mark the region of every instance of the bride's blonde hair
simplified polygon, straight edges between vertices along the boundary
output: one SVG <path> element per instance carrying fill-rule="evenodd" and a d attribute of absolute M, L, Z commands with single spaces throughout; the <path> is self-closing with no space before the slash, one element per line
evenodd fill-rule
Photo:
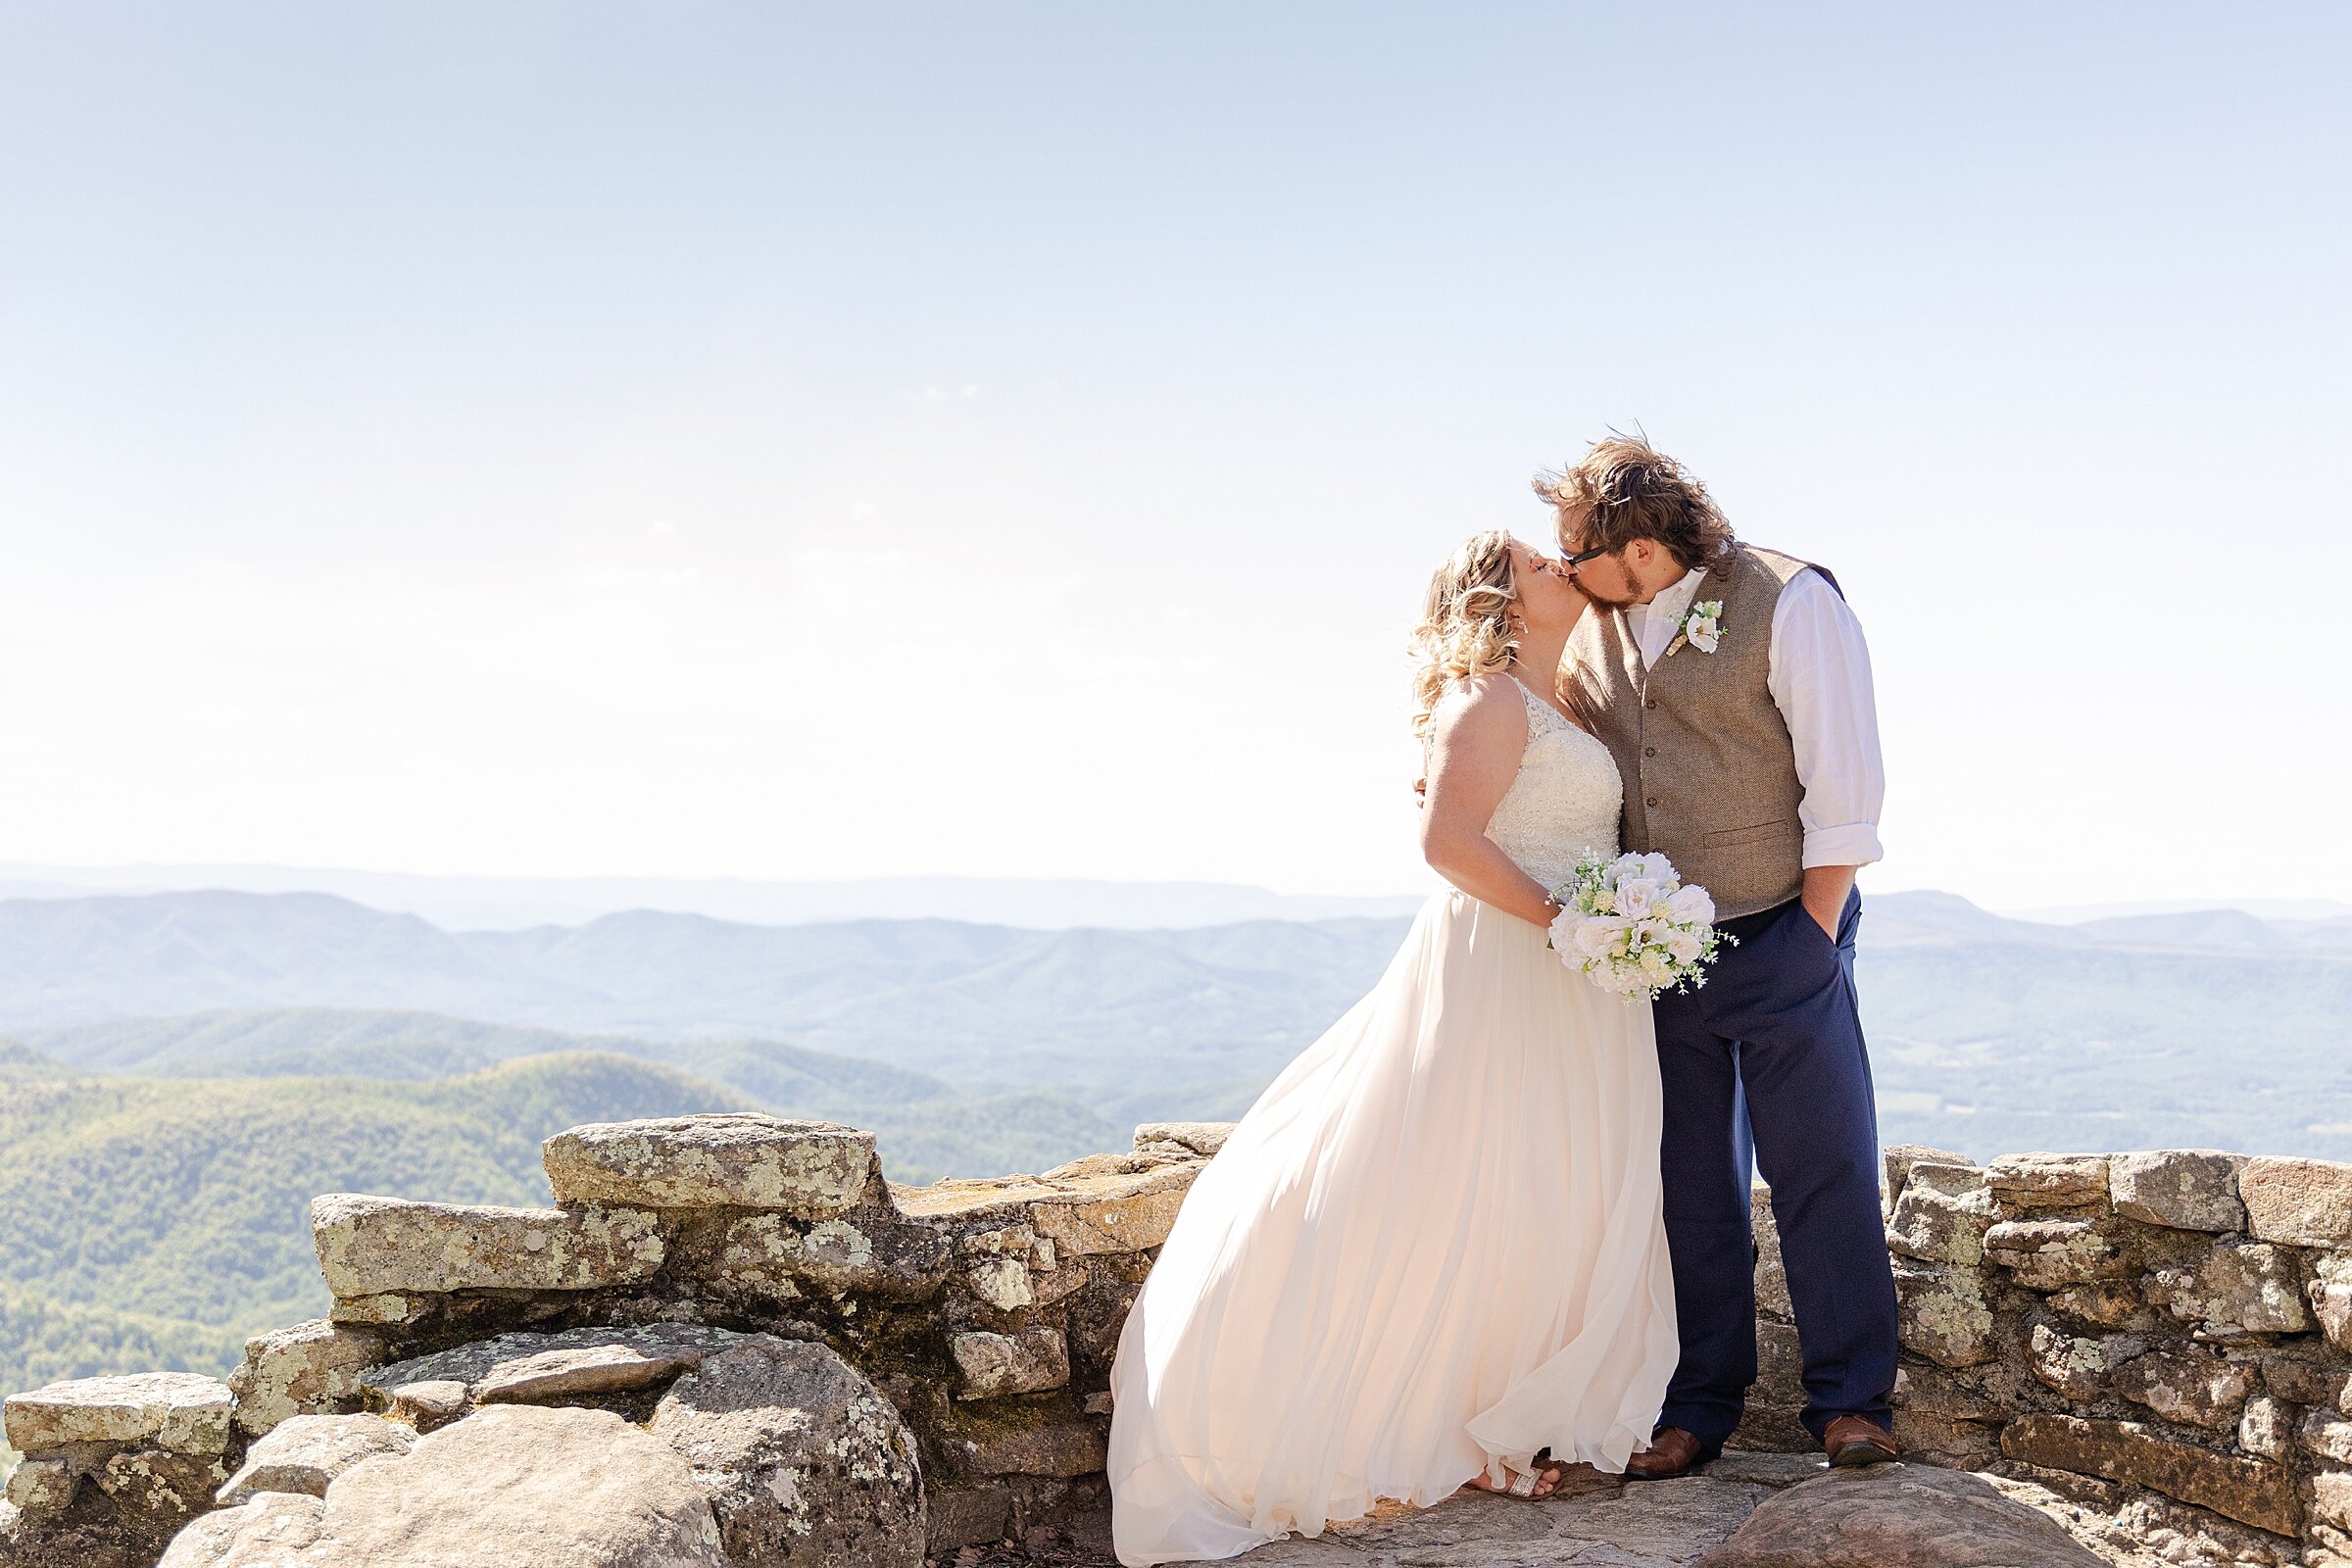
<path fill-rule="evenodd" d="M 1505 669 L 1517 650 L 1518 634 L 1509 612 L 1517 597 L 1516 572 L 1509 530 L 1490 530 L 1467 538 L 1432 575 L 1422 619 L 1414 628 L 1408 647 L 1414 664 L 1411 680 L 1414 732 L 1423 737 L 1429 733 L 1434 710 L 1449 683 Z"/>

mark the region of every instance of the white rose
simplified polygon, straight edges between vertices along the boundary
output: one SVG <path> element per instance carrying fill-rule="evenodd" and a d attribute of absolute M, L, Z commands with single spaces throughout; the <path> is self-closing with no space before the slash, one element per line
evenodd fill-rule
<path fill-rule="evenodd" d="M 1637 876 L 1620 883 L 1616 890 L 1616 906 L 1618 914 L 1637 920 L 1646 917 L 1659 900 L 1659 890 L 1656 883 L 1645 877 Z"/>
<path fill-rule="evenodd" d="M 1587 958 L 1598 958 L 1608 952 L 1616 934 L 1614 922 L 1607 916 L 1585 916 L 1576 920 L 1569 933 L 1569 945 L 1578 955 Z"/>
<path fill-rule="evenodd" d="M 1706 925 L 1713 923 L 1715 910 L 1710 895 L 1704 887 L 1693 884 L 1684 886 L 1667 901 L 1666 911 L 1668 917 L 1680 923 Z"/>
<path fill-rule="evenodd" d="M 1642 876 L 1661 885 L 1675 881 L 1677 874 L 1672 862 L 1666 856 L 1652 852 L 1642 857 Z"/>
<path fill-rule="evenodd" d="M 1644 858 L 1638 854 L 1629 853 L 1619 857 L 1608 864 L 1603 871 L 1604 883 L 1614 888 L 1625 878 L 1642 876 L 1644 868 Z"/>
<path fill-rule="evenodd" d="M 1697 961 L 1702 950 L 1702 940 L 1696 933 L 1686 930 L 1674 930 L 1666 937 L 1666 946 L 1677 962 L 1688 964 Z"/>
<path fill-rule="evenodd" d="M 1578 925 L 1585 917 L 1572 908 L 1564 908 L 1552 920 L 1547 928 L 1553 949 L 1561 955 L 1563 963 L 1569 962 L 1569 955 L 1574 951 Z"/>

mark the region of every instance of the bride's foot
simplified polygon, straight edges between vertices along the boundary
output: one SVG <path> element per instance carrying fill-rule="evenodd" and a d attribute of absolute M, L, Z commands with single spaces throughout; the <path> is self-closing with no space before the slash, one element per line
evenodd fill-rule
<path fill-rule="evenodd" d="M 1494 1484 L 1483 1470 L 1466 1485 L 1472 1489 L 1529 1500 L 1545 1498 L 1558 1487 L 1564 1477 L 1567 1467 L 1562 1461 L 1546 1460 L 1522 1473 L 1503 1466 L 1506 1483 L 1500 1487 Z"/>

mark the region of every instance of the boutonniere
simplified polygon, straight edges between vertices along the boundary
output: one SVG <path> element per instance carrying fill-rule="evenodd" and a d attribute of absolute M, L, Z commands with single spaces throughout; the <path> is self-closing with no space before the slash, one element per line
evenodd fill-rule
<path fill-rule="evenodd" d="M 1720 618 L 1723 609 L 1723 601 L 1696 602 L 1686 612 L 1679 624 L 1677 634 L 1662 657 L 1669 657 L 1688 642 L 1702 653 L 1711 654 L 1717 650 L 1721 636 Z"/>

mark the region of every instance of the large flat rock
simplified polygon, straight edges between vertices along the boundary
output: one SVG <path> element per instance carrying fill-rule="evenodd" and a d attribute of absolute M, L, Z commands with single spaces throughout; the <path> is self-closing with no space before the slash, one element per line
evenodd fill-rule
<path fill-rule="evenodd" d="M 559 1203 L 604 1203 L 662 1209 L 719 1207 L 782 1210 L 814 1218 L 847 1212 L 867 1200 L 870 1186 L 877 1187 L 873 1135 L 845 1125 L 746 1112 L 695 1115 L 578 1126 L 554 1136 L 543 1145 L 543 1159 Z"/>
<path fill-rule="evenodd" d="M 498 1405 L 418 1440 L 409 1453 L 363 1461 L 332 1480 L 322 1500 L 275 1493 L 199 1521 L 176 1539 L 158 1568 L 728 1568 L 706 1490 L 670 1446 L 609 1411 Z"/>
<path fill-rule="evenodd" d="M 655 1215 L 641 1210 L 589 1208 L 544 1209 L 433 1203 L 364 1195 L 336 1194 L 314 1199 L 310 1214 L 319 1266 L 329 1288 L 337 1298 L 370 1297 L 388 1293 L 447 1293 L 467 1290 L 589 1290 L 635 1282 L 653 1275 L 662 1265 L 665 1251 Z"/>
<path fill-rule="evenodd" d="M 1918 1465 L 1886 1465 L 1828 1472 L 1766 1499 L 1723 1544 L 1697 1560 L 1696 1568 L 2101 1568 L 2102 1560 L 2047 1516 L 2004 1496 L 1988 1483 L 1973 1475 Z"/>
<path fill-rule="evenodd" d="M 5 1430 L 10 1446 L 24 1452 L 38 1452 L 86 1444 L 197 1455 L 217 1455 L 227 1447 L 233 1396 L 227 1385 L 219 1379 L 188 1373 L 160 1372 L 68 1381 L 9 1396 L 5 1402 Z"/>

